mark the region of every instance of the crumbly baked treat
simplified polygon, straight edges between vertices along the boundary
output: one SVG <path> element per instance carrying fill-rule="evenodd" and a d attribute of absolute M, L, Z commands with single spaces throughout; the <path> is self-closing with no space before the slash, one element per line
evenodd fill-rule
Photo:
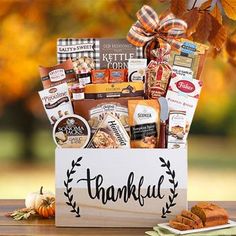
<path fill-rule="evenodd" d="M 186 230 L 191 230 L 192 228 L 190 226 L 183 223 L 178 222 L 173 220 L 170 220 L 169 223 L 170 227 L 183 231 Z"/>
<path fill-rule="evenodd" d="M 197 229 L 198 227 L 197 223 L 194 221 L 181 215 L 177 215 L 175 220 L 178 222 L 182 223 L 191 227 L 191 229 Z"/>
<path fill-rule="evenodd" d="M 117 142 L 116 142 L 114 137 L 108 132 L 107 132 L 100 130 L 95 134 L 94 133 L 93 139 L 93 143 L 96 148 L 118 148 L 118 146 Z"/>
<path fill-rule="evenodd" d="M 202 220 L 195 214 L 190 211 L 186 210 L 183 210 L 181 213 L 181 215 L 194 221 L 198 226 L 198 228 L 202 228 L 203 226 Z"/>
<path fill-rule="evenodd" d="M 195 214 L 202 220 L 203 224 L 205 227 L 209 227 L 213 226 L 220 225 L 228 223 L 228 214 L 225 209 L 222 208 L 215 204 L 204 202 L 202 202 L 192 207 L 191 211 Z"/>

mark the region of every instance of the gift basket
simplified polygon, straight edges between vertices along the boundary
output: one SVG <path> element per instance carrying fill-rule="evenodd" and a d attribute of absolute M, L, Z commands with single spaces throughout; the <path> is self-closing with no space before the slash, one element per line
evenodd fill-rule
<path fill-rule="evenodd" d="M 184 39 L 184 35 L 187 27 L 186 23 L 170 14 L 159 17 L 151 7 L 145 5 L 137 13 L 137 22 L 133 24 L 125 39 L 85 38 L 81 39 L 71 38 L 57 39 L 57 55 L 58 65 L 50 67 L 40 66 L 39 70 L 44 89 L 39 94 L 48 117 L 53 128 L 53 138 L 57 146 L 55 153 L 56 187 L 56 226 L 89 227 L 147 227 L 171 218 L 182 209 L 187 208 L 187 138 L 202 87 L 200 77 L 207 51 L 207 46 Z"/>

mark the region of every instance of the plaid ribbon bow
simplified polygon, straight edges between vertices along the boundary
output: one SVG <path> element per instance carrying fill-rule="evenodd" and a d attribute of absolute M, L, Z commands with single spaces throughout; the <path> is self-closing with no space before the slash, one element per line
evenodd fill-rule
<path fill-rule="evenodd" d="M 166 44 L 170 44 L 172 46 L 176 48 L 180 48 L 180 44 L 174 39 L 178 39 L 184 36 L 187 28 L 186 22 L 180 19 L 175 18 L 175 16 L 171 13 L 167 15 L 160 19 L 155 11 L 148 5 L 144 5 L 136 14 L 138 20 L 132 26 L 129 31 L 127 36 L 127 40 L 132 44 L 139 47 L 142 47 L 153 40 L 157 39 L 161 48 L 163 47 L 167 47 Z"/>

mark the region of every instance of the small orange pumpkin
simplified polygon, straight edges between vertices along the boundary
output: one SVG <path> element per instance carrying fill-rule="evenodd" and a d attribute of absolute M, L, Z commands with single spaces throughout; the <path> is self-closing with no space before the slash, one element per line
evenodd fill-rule
<path fill-rule="evenodd" d="M 53 197 L 46 197 L 46 199 L 43 199 L 41 204 L 37 210 L 38 214 L 43 217 L 46 218 L 50 218 L 55 216 L 55 198 Z"/>

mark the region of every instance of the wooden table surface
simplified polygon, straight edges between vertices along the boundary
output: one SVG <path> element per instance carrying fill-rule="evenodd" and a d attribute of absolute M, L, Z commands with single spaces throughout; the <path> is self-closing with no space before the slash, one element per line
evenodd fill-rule
<path fill-rule="evenodd" d="M 51 220 L 45 219 L 37 219 L 29 221 L 25 220 L 21 221 L 15 221 L 11 218 L 5 216 L 6 213 L 24 207 L 24 200 L 0 200 L 0 235 L 49 235 L 47 236 L 56 235 L 94 235 L 98 236 L 103 235 L 103 236 L 108 235 L 127 235 L 131 236 L 133 235 L 137 236 L 141 235 L 143 236 L 145 231 L 150 230 L 150 228 L 59 228 L 54 226 L 54 220 L 50 219 Z M 226 209 L 229 213 L 231 220 L 236 220 L 236 202 L 215 202 Z M 189 202 L 189 207 L 190 207 L 197 202 Z"/>

